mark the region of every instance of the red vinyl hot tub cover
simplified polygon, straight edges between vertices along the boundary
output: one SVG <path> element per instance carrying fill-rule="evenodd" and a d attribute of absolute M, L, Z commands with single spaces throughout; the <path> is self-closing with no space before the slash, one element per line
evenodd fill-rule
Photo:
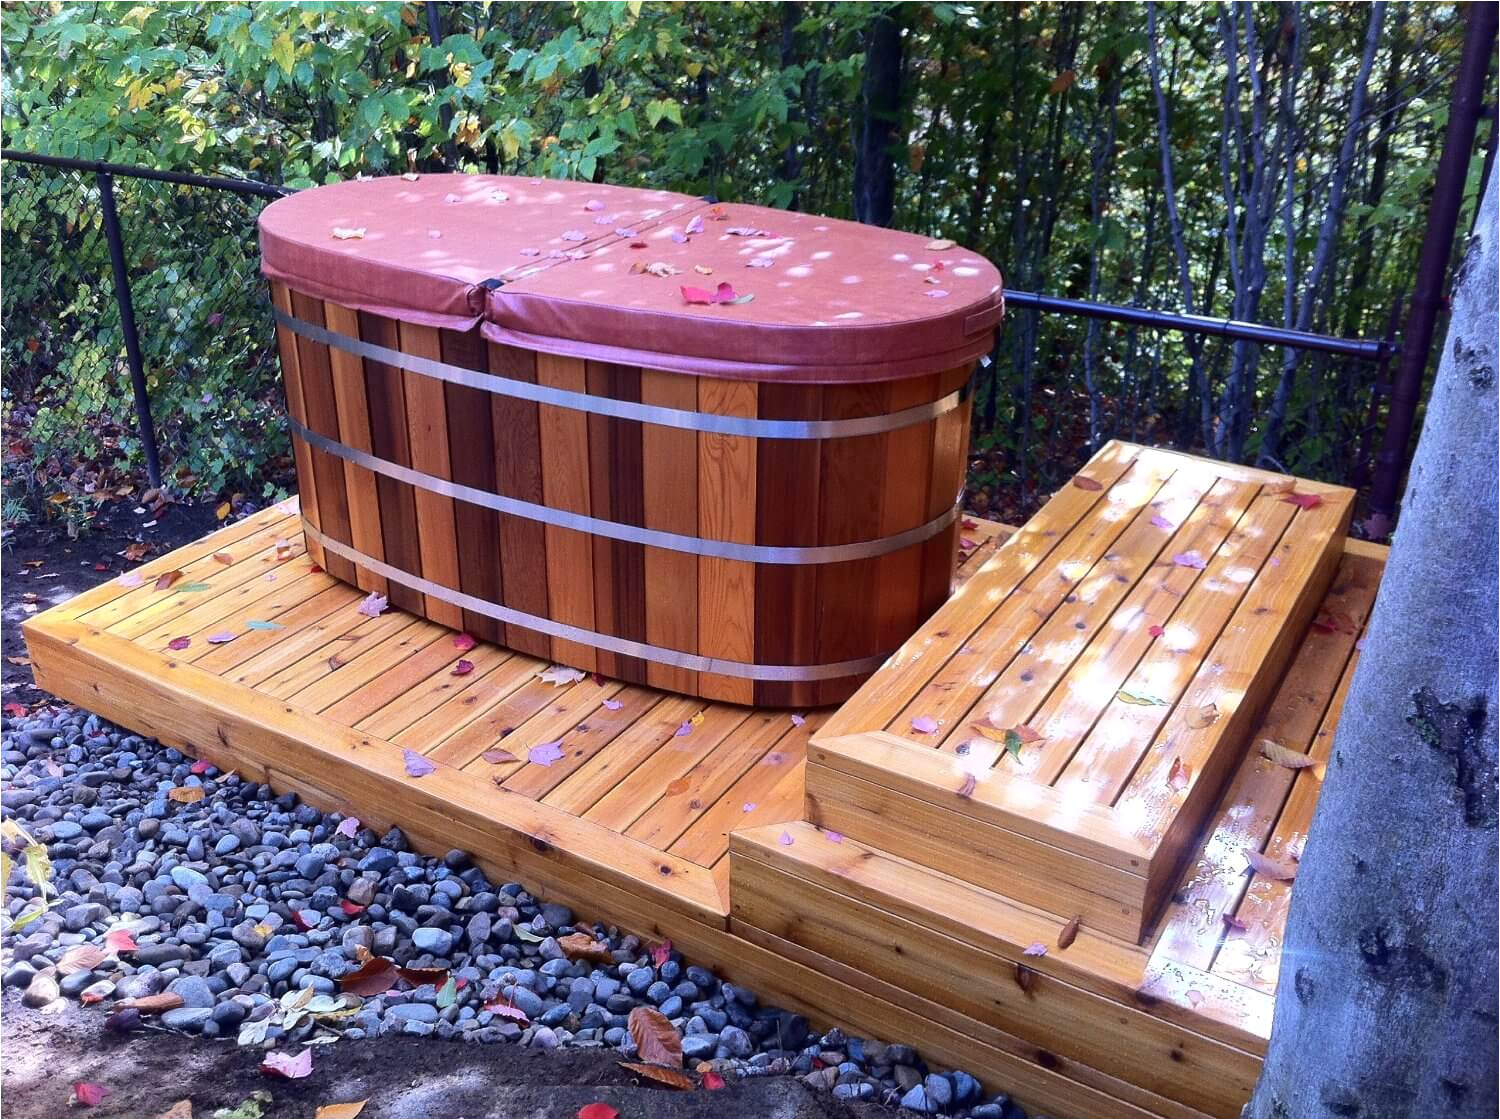
<path fill-rule="evenodd" d="M 999 272 L 985 258 L 944 241 L 851 222 L 736 203 L 715 203 L 671 192 L 502 176 L 428 174 L 344 182 L 301 192 L 273 202 L 260 216 L 263 272 L 299 292 L 422 325 L 467 330 L 479 323 L 486 338 L 531 350 L 718 377 L 815 382 L 880 381 L 951 370 L 987 354 L 1004 307 Z"/>

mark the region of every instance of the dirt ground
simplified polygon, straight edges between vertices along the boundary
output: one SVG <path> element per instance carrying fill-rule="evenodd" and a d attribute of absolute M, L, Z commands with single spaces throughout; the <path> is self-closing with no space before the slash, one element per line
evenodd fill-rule
<path fill-rule="evenodd" d="M 319 1106 L 369 1098 L 362 1116 L 415 1118 L 469 1116 L 574 1117 L 583 1105 L 602 1100 L 627 1117 L 852 1117 L 905 1115 L 899 1110 L 843 1102 L 786 1077 L 748 1079 L 715 1091 L 676 1092 L 639 1084 L 608 1052 L 581 1050 L 537 1051 L 506 1044 L 487 1046 L 424 1038 L 394 1037 L 343 1043 L 316 1049 L 313 1075 L 297 1082 L 277 1079 L 259 1072 L 260 1051 L 158 1030 L 127 1037 L 106 1033 L 101 1012 L 71 1004 L 57 1014 L 30 1010 L 10 991 L 0 1005 L 0 1117 L 157 1117 L 185 1096 L 191 1098 L 195 1117 L 237 1107 L 259 1089 L 271 1092 L 267 1117 L 311 1117 Z M 3 616 L 3 702 L 35 707 L 52 699 L 33 685 L 28 667 L 8 660 L 26 656 L 20 626 L 31 605 L 41 610 L 133 567 L 118 554 L 136 539 L 151 543 L 153 557 L 204 535 L 217 525 L 212 505 L 176 506 L 154 526 L 144 527 L 151 515 L 134 513 L 134 502 L 122 501 L 103 508 L 84 539 L 73 541 L 49 526 L 27 526 L 8 538 L 0 560 L 0 612 Z M 99 1106 L 88 1110 L 69 1103 L 74 1081 L 103 1085 L 111 1091 Z"/>
<path fill-rule="evenodd" d="M 195 1117 L 237 1107 L 259 1089 L 270 1093 L 266 1117 L 310 1117 L 322 1105 L 367 1100 L 362 1117 L 574 1117 L 585 1104 L 604 1101 L 625 1117 L 885 1117 L 907 1113 L 865 1105 L 848 1105 L 785 1077 L 751 1078 L 715 1091 L 678 1092 L 640 1084 L 606 1051 L 566 1050 L 543 1052 L 506 1044 L 488 1046 L 424 1038 L 394 1037 L 316 1047 L 312 1075 L 291 1082 L 260 1073 L 258 1051 L 159 1030 L 123 1038 L 103 1030 L 104 1014 L 72 1003 L 56 1014 L 27 1010 L 12 990 L 0 1006 L 5 1044 L 0 1049 L 0 1115 L 7 1117 L 157 1117 L 185 1097 L 191 1099 Z M 111 1091 L 98 1106 L 88 1110 L 68 1103 L 76 1080 L 101 1085 Z"/>

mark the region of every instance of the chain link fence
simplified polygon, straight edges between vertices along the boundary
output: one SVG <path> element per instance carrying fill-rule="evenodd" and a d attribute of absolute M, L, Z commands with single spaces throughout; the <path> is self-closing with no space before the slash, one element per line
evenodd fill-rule
<path fill-rule="evenodd" d="M 6 158 L 0 165 L 0 243 L 6 278 L 0 297 L 0 351 L 7 442 L 5 492 L 7 507 L 42 501 L 59 490 L 92 492 L 146 468 L 150 449 L 141 431 L 155 431 L 169 488 L 183 494 L 252 490 L 260 497 L 284 473 L 288 454 L 267 285 L 259 273 L 255 220 L 274 192 L 244 193 L 203 182 L 177 182 Z M 112 191 L 149 409 L 143 426 L 137 422 L 125 328 L 113 278 L 107 193 Z"/>

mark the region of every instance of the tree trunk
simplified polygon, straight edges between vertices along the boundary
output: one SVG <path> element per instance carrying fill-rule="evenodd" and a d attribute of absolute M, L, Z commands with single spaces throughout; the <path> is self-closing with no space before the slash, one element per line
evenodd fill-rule
<path fill-rule="evenodd" d="M 1265 1067 L 1249 1109 L 1252 1116 L 1495 1116 L 1497 1112 L 1497 714 L 1497 390 L 1497 188 L 1492 179 L 1485 193 L 1476 232 L 1458 279 L 1449 334 L 1409 478 L 1399 528 L 1333 748 L 1328 778 L 1300 867 L 1286 934 L 1279 996 Z"/>
<path fill-rule="evenodd" d="M 902 33 L 900 24 L 889 15 L 883 14 L 873 20 L 868 30 L 862 95 L 863 111 L 857 142 L 854 190 L 855 215 L 858 221 L 880 226 L 890 226 L 893 217 L 895 168 L 892 150 L 900 108 L 901 91 Z"/>

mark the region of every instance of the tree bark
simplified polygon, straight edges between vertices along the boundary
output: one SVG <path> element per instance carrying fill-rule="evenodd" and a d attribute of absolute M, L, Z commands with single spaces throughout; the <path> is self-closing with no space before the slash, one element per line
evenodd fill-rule
<path fill-rule="evenodd" d="M 863 110 L 856 151 L 854 202 L 857 221 L 888 227 L 893 219 L 895 170 L 892 148 L 896 134 L 901 100 L 902 34 L 901 25 L 888 13 L 874 18 L 868 30 L 862 96 Z"/>
<path fill-rule="evenodd" d="M 1288 923 L 1273 1030 L 1264 1069 L 1250 1106 L 1251 1116 L 1495 1116 L 1497 1112 L 1497 691 L 1497 397 L 1497 267 L 1500 256 L 1496 182 L 1485 193 L 1475 234 L 1458 278 L 1450 329 L 1405 494 L 1402 516 L 1359 664 L 1337 732 L 1326 784 L 1299 871 Z"/>

